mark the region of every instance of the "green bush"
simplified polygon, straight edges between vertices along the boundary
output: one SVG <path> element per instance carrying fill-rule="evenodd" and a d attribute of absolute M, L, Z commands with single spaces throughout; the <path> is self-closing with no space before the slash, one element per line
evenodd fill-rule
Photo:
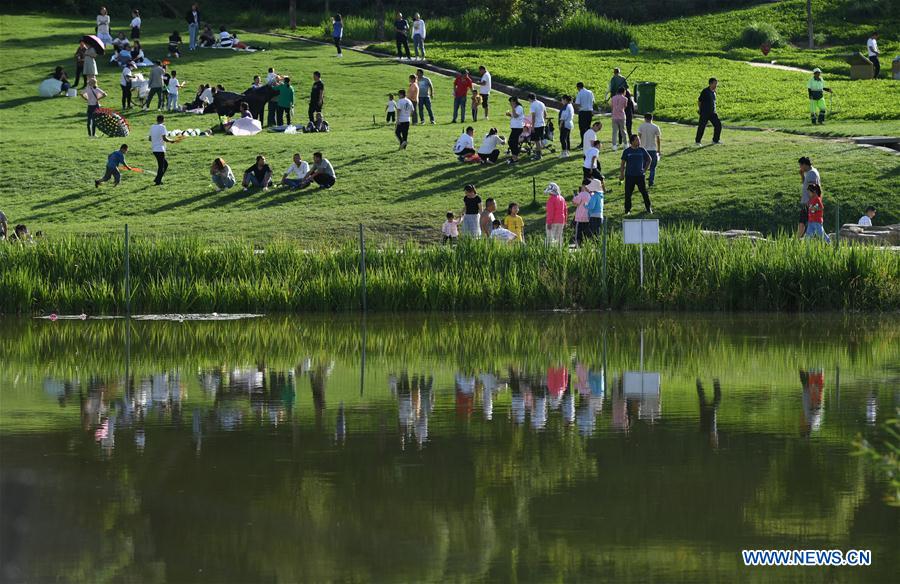
<path fill-rule="evenodd" d="M 744 28 L 736 44 L 738 46 L 750 48 L 756 48 L 766 43 L 775 48 L 783 46 L 785 44 L 780 34 L 773 24 L 766 22 L 752 22 Z"/>
<path fill-rule="evenodd" d="M 609 50 L 626 48 L 635 38 L 632 28 L 618 20 L 612 20 L 587 11 L 579 11 L 568 19 L 558 28 L 549 32 L 545 38 L 545 46 L 564 48 L 578 48 L 596 50 Z"/>

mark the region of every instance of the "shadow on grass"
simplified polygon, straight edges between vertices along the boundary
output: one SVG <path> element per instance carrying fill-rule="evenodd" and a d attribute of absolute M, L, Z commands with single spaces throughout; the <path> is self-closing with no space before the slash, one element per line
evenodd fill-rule
<path fill-rule="evenodd" d="M 215 195 L 219 193 L 219 191 L 214 189 L 194 196 L 178 200 L 167 203 L 149 211 L 150 214 L 162 213 L 168 211 L 193 204 L 207 198 Z"/>

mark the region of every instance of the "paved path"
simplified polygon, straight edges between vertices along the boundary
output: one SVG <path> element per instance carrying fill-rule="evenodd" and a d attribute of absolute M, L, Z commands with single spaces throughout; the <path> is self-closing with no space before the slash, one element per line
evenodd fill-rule
<path fill-rule="evenodd" d="M 812 74 L 812 71 L 796 67 L 777 64 L 773 62 L 772 63 L 758 62 L 747 62 L 745 63 L 751 66 L 774 69 Z"/>

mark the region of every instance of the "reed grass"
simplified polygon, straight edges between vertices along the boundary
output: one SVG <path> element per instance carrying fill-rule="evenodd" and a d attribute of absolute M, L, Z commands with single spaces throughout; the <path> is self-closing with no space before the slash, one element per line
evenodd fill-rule
<path fill-rule="evenodd" d="M 391 244 L 366 251 L 368 308 L 374 311 L 442 311 L 484 309 L 534 310 L 579 308 L 778 311 L 889 310 L 900 308 L 900 255 L 872 247 L 802 243 L 784 237 L 765 243 L 727 241 L 703 236 L 693 228 L 682 227 L 666 230 L 659 245 L 645 247 L 645 287 L 638 285 L 638 248 L 625 245 L 616 232 L 609 237 L 607 280 L 603 281 L 599 243 L 575 252 L 540 245 L 502 246 L 486 241 L 462 241 L 456 248 Z M 132 311 L 136 313 L 177 312 L 302 312 L 359 310 L 361 294 L 358 249 L 350 243 L 336 248 L 304 249 L 288 242 L 274 242 L 260 251 L 241 241 L 214 247 L 194 238 L 136 239 L 131 243 Z M 123 241 L 118 237 L 69 238 L 28 246 L 0 245 L 0 305 L 3 313 L 64 313 L 117 314 L 125 310 Z"/>

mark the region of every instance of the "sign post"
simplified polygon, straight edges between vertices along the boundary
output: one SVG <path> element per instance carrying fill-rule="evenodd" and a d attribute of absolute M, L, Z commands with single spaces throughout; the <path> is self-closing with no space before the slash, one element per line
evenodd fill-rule
<path fill-rule="evenodd" d="M 659 222 L 657 219 L 645 220 L 637 219 L 639 220 L 623 220 L 623 235 L 625 244 L 635 244 L 639 245 L 640 260 L 640 285 L 643 289 L 644 277 L 644 261 L 643 248 L 644 244 L 659 244 Z"/>

